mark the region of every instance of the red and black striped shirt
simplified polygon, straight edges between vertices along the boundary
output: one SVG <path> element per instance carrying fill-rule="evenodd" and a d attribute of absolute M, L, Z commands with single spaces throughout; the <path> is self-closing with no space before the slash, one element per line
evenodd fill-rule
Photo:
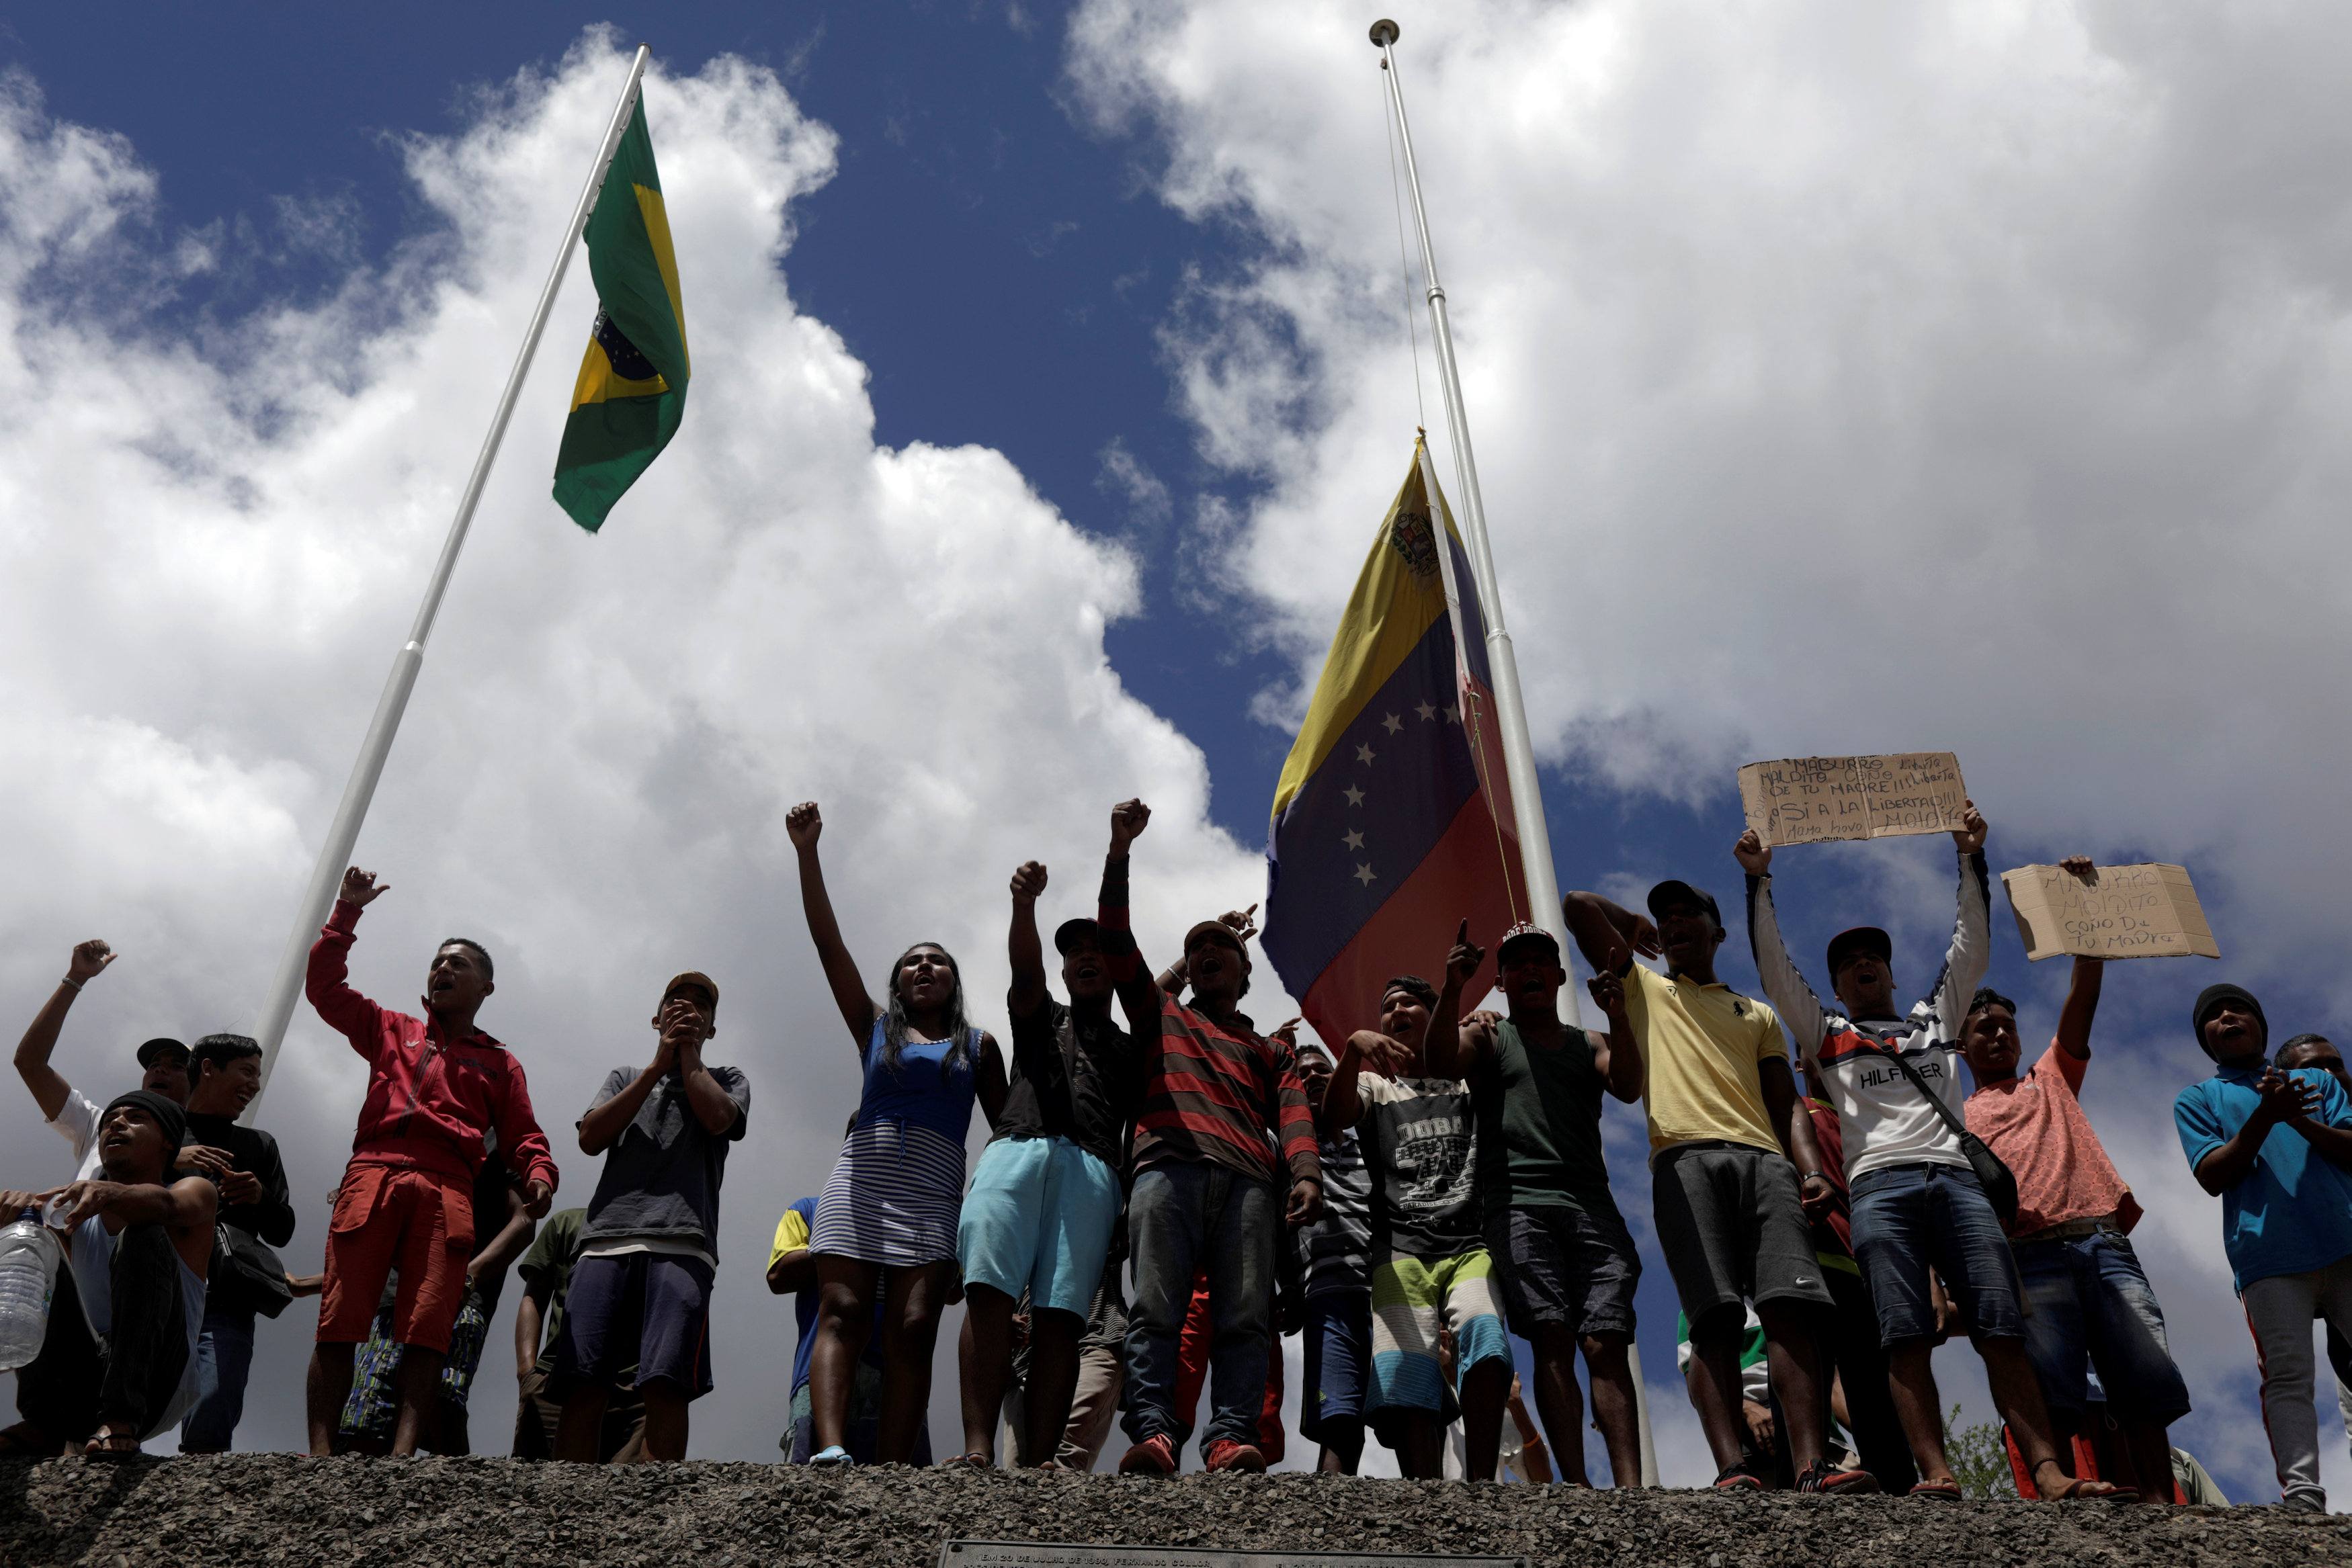
<path fill-rule="evenodd" d="M 1142 1103 L 1134 1124 L 1130 1172 L 1170 1159 L 1216 1162 L 1255 1179 L 1272 1179 L 1286 1164 L 1293 1180 L 1320 1180 L 1319 1158 L 1310 1112 L 1289 1051 L 1253 1030 L 1238 1013 L 1224 1026 L 1170 998 L 1150 977 L 1133 942 L 1129 920 L 1127 861 L 1107 861 L 1097 915 L 1105 956 L 1129 1015 L 1139 1048 L 1148 1045 L 1150 1009 L 1156 1004 L 1160 1017 L 1158 1050 L 1145 1056 Z M 1270 1132 L 1281 1145 L 1279 1164 L 1267 1139 Z"/>
<path fill-rule="evenodd" d="M 1287 1051 L 1253 1030 L 1237 1016 L 1224 1026 L 1162 994 L 1160 1051 L 1147 1067 L 1142 1109 L 1136 1122 L 1133 1161 L 1138 1171 L 1163 1158 L 1217 1162 L 1258 1179 L 1272 1179 L 1278 1170 L 1265 1134 L 1275 1133 L 1292 1179 L 1320 1179 L 1315 1133 L 1305 1092 Z"/>

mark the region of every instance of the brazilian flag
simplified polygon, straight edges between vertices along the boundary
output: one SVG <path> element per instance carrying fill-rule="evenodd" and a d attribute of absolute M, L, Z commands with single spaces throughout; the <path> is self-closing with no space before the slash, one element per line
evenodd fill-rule
<path fill-rule="evenodd" d="M 558 455 L 552 496 L 578 524 L 593 533 L 600 528 L 612 507 L 662 451 L 680 424 L 690 370 L 677 269 L 641 98 L 611 163 L 584 235 L 600 305 L 577 382 Z"/>

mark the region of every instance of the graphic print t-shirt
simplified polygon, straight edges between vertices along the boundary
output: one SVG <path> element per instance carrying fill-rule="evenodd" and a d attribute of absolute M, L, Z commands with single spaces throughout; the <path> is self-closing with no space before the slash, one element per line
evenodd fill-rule
<path fill-rule="evenodd" d="M 1395 1079 L 1364 1071 L 1357 1081 L 1363 1109 L 1359 1126 L 1367 1164 L 1372 1174 L 1372 1226 L 1375 1249 L 1427 1259 L 1455 1256 L 1483 1246 L 1483 1212 L 1473 1108 L 1468 1085 L 1461 1080 L 1415 1078 Z"/>

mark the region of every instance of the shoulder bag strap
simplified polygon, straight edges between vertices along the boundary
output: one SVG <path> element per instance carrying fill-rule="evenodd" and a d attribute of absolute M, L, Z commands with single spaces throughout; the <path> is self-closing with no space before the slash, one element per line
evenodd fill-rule
<path fill-rule="evenodd" d="M 1874 1032 L 1866 1032 L 1856 1023 L 1853 1030 L 1868 1040 L 1875 1052 L 1896 1066 L 1908 1081 L 1925 1095 L 1947 1127 L 1956 1137 L 1965 1141 L 1972 1135 L 1962 1121 L 1954 1113 L 1947 1103 L 1898 1052 L 1887 1050 L 1885 1042 Z"/>

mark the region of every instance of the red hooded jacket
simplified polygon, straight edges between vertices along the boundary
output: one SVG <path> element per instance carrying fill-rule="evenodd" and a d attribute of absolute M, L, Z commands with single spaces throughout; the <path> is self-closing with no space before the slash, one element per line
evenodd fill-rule
<path fill-rule="evenodd" d="M 495 1127 L 498 1146 L 509 1168 L 525 1180 L 542 1180 L 552 1192 L 560 1177 L 546 1138 L 536 1121 L 522 1069 L 500 1043 L 479 1030 L 461 1040 L 448 1041 L 436 1023 L 381 1008 L 347 984 L 347 957 L 361 909 L 340 898 L 310 956 L 305 993 L 321 1018 L 342 1033 L 372 1069 L 356 1130 L 352 1164 L 419 1168 L 472 1182 L 486 1160 L 484 1131 Z"/>

